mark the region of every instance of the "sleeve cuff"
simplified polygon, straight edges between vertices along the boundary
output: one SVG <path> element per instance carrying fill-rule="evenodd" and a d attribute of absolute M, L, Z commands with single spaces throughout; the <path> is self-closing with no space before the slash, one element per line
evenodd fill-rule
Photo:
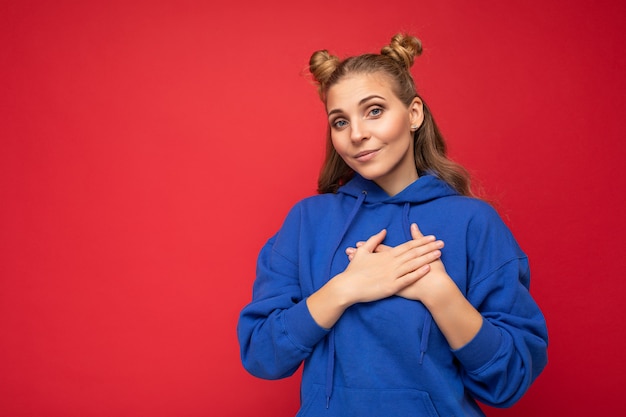
<path fill-rule="evenodd" d="M 469 372 L 477 371 L 482 367 L 488 364 L 496 355 L 502 343 L 502 336 L 499 329 L 491 323 L 483 318 L 483 322 L 479 331 L 471 341 L 461 348 L 453 351 L 454 354 L 463 365 L 465 369 Z"/>
<path fill-rule="evenodd" d="M 311 315 L 306 302 L 306 298 L 285 312 L 284 319 L 285 332 L 292 342 L 302 348 L 309 350 L 313 348 L 319 341 L 329 333 L 329 330 L 322 327 L 317 324 Z"/>

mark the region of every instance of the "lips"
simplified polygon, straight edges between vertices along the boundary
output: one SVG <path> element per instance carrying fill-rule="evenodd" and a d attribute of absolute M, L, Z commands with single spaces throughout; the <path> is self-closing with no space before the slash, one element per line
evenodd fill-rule
<path fill-rule="evenodd" d="M 354 156 L 354 159 L 361 162 L 366 162 L 372 159 L 376 156 L 379 151 L 379 149 L 376 149 L 372 150 L 368 150 L 362 151 L 358 153 Z"/>

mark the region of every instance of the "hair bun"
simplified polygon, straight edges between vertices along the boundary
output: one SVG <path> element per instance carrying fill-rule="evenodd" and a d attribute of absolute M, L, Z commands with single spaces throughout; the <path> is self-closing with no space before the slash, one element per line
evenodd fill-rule
<path fill-rule="evenodd" d="M 313 53 L 309 61 L 309 70 L 315 81 L 319 85 L 319 89 L 323 90 L 326 83 L 340 64 L 340 59 L 336 56 L 332 55 L 326 50 L 319 50 Z"/>
<path fill-rule="evenodd" d="M 408 69 L 410 69 L 414 62 L 414 58 L 421 55 L 422 51 L 422 42 L 416 37 L 399 33 L 393 36 L 389 45 L 382 48 L 381 51 L 381 55 L 386 55 L 398 62 Z"/>

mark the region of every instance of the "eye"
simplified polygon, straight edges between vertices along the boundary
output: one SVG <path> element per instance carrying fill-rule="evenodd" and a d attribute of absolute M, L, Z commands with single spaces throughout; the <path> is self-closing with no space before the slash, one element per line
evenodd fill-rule
<path fill-rule="evenodd" d="M 383 114 L 383 109 L 379 107 L 374 107 L 369 111 L 369 115 L 373 117 L 377 117 Z"/>
<path fill-rule="evenodd" d="M 340 129 L 344 128 L 348 124 L 346 120 L 342 119 L 337 119 L 331 123 L 332 127 L 336 129 Z"/>

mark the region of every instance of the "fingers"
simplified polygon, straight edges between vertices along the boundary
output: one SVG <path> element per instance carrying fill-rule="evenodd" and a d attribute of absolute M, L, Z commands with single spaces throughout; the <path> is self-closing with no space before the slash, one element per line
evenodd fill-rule
<path fill-rule="evenodd" d="M 417 239 L 425 237 L 424 236 L 421 232 L 417 224 L 415 223 L 413 223 L 410 228 L 413 239 Z"/>
<path fill-rule="evenodd" d="M 423 255 L 431 251 L 443 248 L 443 242 L 436 240 L 435 236 L 430 235 L 424 236 L 416 223 L 412 223 L 410 229 L 412 240 L 406 242 L 393 248 L 382 244 L 382 242 L 386 236 L 386 229 L 372 236 L 366 241 L 360 241 L 356 243 L 355 247 L 349 247 L 344 250 L 349 260 L 352 261 L 358 249 L 364 247 L 370 253 L 376 252 L 377 253 L 393 249 L 395 252 L 396 256 L 406 255 L 415 257 Z M 434 246 L 430 243 L 437 242 Z M 438 252 L 437 256 L 441 255 Z M 406 252 L 412 252 L 409 254 Z"/>
<path fill-rule="evenodd" d="M 413 239 L 395 247 L 397 257 L 401 260 L 408 275 L 421 277 L 427 272 L 419 272 L 428 264 L 426 271 L 430 270 L 430 263 L 437 261 L 441 256 L 441 250 L 444 246 L 444 242 L 436 239 L 433 235 L 424 236 L 417 224 L 413 223 L 410 228 L 411 234 Z"/>
<path fill-rule="evenodd" d="M 412 252 L 418 256 L 435 249 L 440 249 L 444 247 L 443 241 L 437 240 L 435 236 L 429 235 L 415 238 L 397 246 L 393 249 L 397 257 L 408 252 Z M 418 233 L 422 233 L 418 231 Z"/>
<path fill-rule="evenodd" d="M 398 275 L 403 276 L 409 274 L 413 274 L 414 272 L 419 271 L 426 266 L 440 259 L 441 255 L 441 251 L 434 244 L 438 242 L 434 242 L 427 248 L 423 248 L 423 251 L 415 252 L 408 252 L 398 259 L 399 263 Z M 420 277 L 424 275 L 422 274 L 418 273 Z M 429 265 L 427 271 L 431 269 Z"/>
<path fill-rule="evenodd" d="M 370 237 L 361 247 L 367 251 L 373 253 L 378 245 L 381 244 L 384 239 L 386 235 L 386 229 L 384 229 L 378 233 Z"/>
<path fill-rule="evenodd" d="M 356 247 L 350 247 L 346 248 L 345 252 L 351 262 L 358 248 L 362 247 L 365 243 L 366 242 L 360 241 L 356 243 Z M 378 246 L 382 246 L 384 245 L 380 245 Z"/>
<path fill-rule="evenodd" d="M 407 286 L 412 284 L 425 276 L 431 269 L 431 264 L 426 264 L 418 268 L 409 272 L 398 279 L 400 285 L 403 289 Z"/>
<path fill-rule="evenodd" d="M 348 257 L 349 260 L 351 261 L 359 248 L 363 246 L 365 242 L 360 241 L 362 242 L 357 242 L 356 247 L 349 247 L 345 249 L 345 252 Z M 374 252 L 377 253 L 383 252 L 392 249 L 392 248 L 383 244 L 379 244 L 376 248 Z"/>

